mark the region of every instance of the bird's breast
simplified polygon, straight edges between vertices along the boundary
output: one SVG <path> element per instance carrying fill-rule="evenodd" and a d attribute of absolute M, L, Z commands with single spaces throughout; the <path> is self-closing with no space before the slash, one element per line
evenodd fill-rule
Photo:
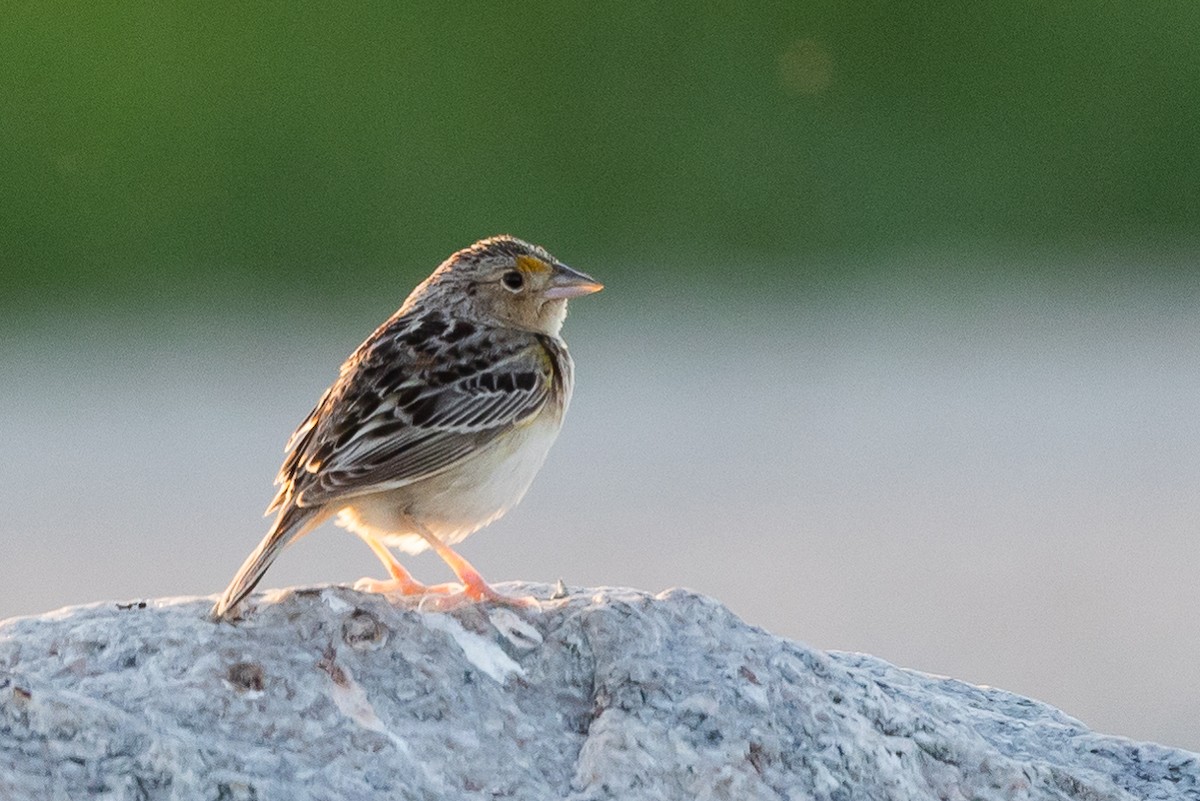
<path fill-rule="evenodd" d="M 546 409 L 533 420 L 508 432 L 490 443 L 476 455 L 451 470 L 421 482 L 420 492 L 411 493 L 410 513 L 448 543 L 457 542 L 501 516 L 521 500 L 541 467 L 561 427 L 562 415 L 553 409 Z"/>

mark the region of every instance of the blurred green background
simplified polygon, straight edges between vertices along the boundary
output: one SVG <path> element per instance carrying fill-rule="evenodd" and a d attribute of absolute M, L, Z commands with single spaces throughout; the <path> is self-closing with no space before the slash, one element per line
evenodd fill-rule
<path fill-rule="evenodd" d="M 347 293 L 358 283 L 392 278 L 398 265 L 420 274 L 454 248 L 504 230 L 569 251 L 573 262 L 605 262 L 611 278 L 625 264 L 659 264 L 728 281 L 727 263 L 771 265 L 797 285 L 879 269 L 880 254 L 1072 252 L 1087 256 L 1105 248 L 1172 250 L 1194 243 L 1200 221 L 1200 5 L 1193 3 L 1003 2 L 981 4 L 803 3 L 379 4 L 11 2 L 1 18 L 0 267 L 4 272 L 3 307 L 151 301 L 232 287 L 240 293 Z"/>
<path fill-rule="evenodd" d="M 1200 5 L 1194 2 L 786 3 L 380 4 L 41 2 L 0 7 L 0 545 L 0 618 L 104 599 L 217 593 L 260 537 L 282 446 L 348 354 L 449 252 L 502 231 L 535 241 L 608 285 L 604 293 L 575 302 L 564 332 L 579 366 L 570 419 L 525 502 L 462 548 L 490 579 L 691 588 L 716 596 L 752 623 L 820 647 L 868 651 L 896 663 L 1037 696 L 1106 731 L 1200 749 L 1199 660 L 1200 466 Z M 328 526 L 284 553 L 263 586 L 352 581 L 380 569 L 367 549 Z M 445 569 L 427 554 L 413 561 L 418 577 L 441 582 Z"/>

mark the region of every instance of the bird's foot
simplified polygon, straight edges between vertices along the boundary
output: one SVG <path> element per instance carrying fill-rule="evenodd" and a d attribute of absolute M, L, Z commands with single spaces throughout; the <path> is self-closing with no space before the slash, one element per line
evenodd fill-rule
<path fill-rule="evenodd" d="M 450 612 L 468 606 L 484 603 L 490 603 L 515 608 L 540 608 L 540 600 L 531 596 L 515 597 L 502 594 L 485 583 L 465 586 L 455 584 L 460 590 L 451 593 L 438 595 L 428 595 L 420 600 L 419 607 L 422 611 L 439 612 Z"/>
<path fill-rule="evenodd" d="M 462 592 L 469 599 L 476 602 L 488 602 L 516 608 L 536 608 L 540 606 L 539 600 L 531 596 L 508 596 L 497 591 L 488 584 L 481 580 L 477 583 L 468 583 Z"/>
<path fill-rule="evenodd" d="M 428 585 L 412 580 L 393 579 L 385 580 L 378 580 L 365 577 L 355 582 L 354 587 L 355 591 L 385 594 L 398 594 L 407 596 L 428 595 L 450 595 L 464 592 L 462 585 L 451 583 Z"/>

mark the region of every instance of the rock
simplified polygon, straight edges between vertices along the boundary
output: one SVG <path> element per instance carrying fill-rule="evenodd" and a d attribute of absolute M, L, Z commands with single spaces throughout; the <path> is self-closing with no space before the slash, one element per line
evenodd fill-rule
<path fill-rule="evenodd" d="M 236 626 L 206 619 L 211 599 L 168 599 L 130 604 L 98 604 L 0 623 L 0 797 L 8 801 L 59 799 L 288 799 L 569 799 L 576 801 L 659 799 L 1200 799 L 1200 756 L 1096 733 L 1049 706 L 1013 694 L 900 669 L 866 655 L 819 652 L 746 625 L 717 602 L 680 589 L 654 596 L 624 589 L 576 590 L 555 601 L 548 585 L 509 585 L 506 592 L 546 598 L 540 610 L 466 606 L 449 613 L 421 612 L 412 603 L 335 587 L 296 590 L 255 597 L 256 607 Z"/>

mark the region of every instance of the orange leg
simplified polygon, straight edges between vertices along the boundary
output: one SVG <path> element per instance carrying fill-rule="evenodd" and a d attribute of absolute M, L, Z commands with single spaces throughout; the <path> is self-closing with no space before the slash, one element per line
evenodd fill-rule
<path fill-rule="evenodd" d="M 464 586 L 463 594 L 469 599 L 475 601 L 489 601 L 501 604 L 520 607 L 537 605 L 537 600 L 531 597 L 517 598 L 503 595 L 491 587 L 468 561 L 454 551 L 437 537 L 420 525 L 415 526 L 417 532 L 451 568 Z"/>
<path fill-rule="evenodd" d="M 404 595 L 422 595 L 430 593 L 449 593 L 457 590 L 457 586 L 445 584 L 429 586 L 418 581 L 404 568 L 386 546 L 374 537 L 362 536 L 362 538 L 384 564 L 392 578 L 388 581 L 380 581 L 364 578 L 355 583 L 355 589 L 366 592 L 389 593 L 398 593 Z"/>

